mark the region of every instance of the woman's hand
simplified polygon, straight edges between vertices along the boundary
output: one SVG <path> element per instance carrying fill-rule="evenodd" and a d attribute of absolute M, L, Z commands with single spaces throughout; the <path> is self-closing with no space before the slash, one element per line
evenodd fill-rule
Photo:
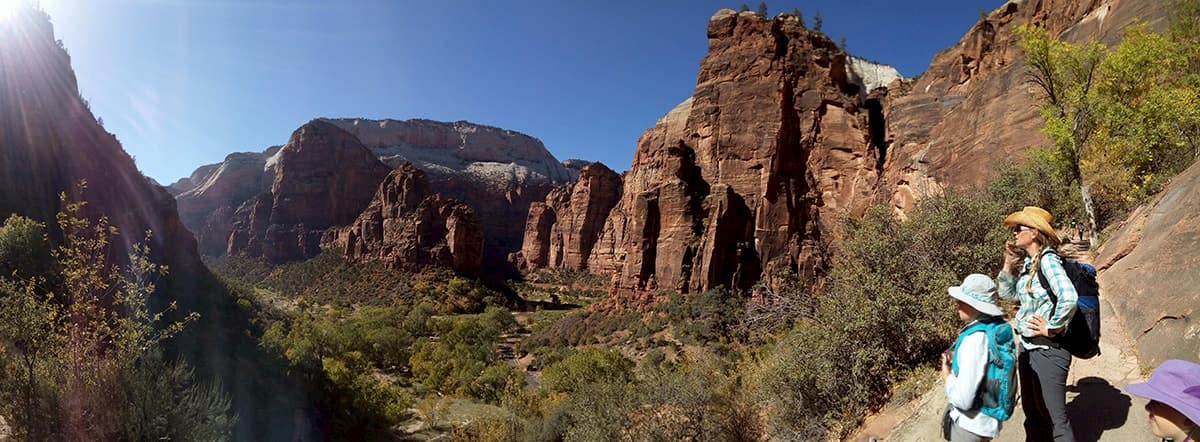
<path fill-rule="evenodd" d="M 951 373 L 951 362 L 953 357 L 953 353 L 948 350 L 941 355 L 941 377 L 943 381 L 949 377 Z"/>
<path fill-rule="evenodd" d="M 1012 275 L 1016 275 L 1018 266 L 1020 262 L 1020 258 L 1016 251 L 1015 241 L 1009 240 L 1011 241 L 1006 241 L 1003 256 L 1003 270 Z"/>
<path fill-rule="evenodd" d="M 1039 315 L 1034 315 L 1029 319 L 1028 324 L 1029 330 L 1034 331 L 1037 337 L 1038 336 L 1052 337 L 1057 335 L 1060 329 L 1048 329 L 1048 321 Z"/>

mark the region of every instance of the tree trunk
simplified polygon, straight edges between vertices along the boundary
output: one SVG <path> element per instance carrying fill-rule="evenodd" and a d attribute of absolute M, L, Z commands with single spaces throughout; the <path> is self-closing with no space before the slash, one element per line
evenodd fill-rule
<path fill-rule="evenodd" d="M 1097 221 L 1093 199 L 1090 193 L 1089 186 L 1083 183 L 1082 179 L 1079 179 L 1080 190 L 1084 207 L 1088 220 L 1088 234 L 1089 248 L 1095 250 L 1098 246 L 1098 236 Z"/>

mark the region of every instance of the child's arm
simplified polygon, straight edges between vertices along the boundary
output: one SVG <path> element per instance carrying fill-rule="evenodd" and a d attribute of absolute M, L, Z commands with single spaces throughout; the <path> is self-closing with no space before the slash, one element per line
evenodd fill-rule
<path fill-rule="evenodd" d="M 975 403 L 975 395 L 984 376 L 988 355 L 986 333 L 981 330 L 965 337 L 954 354 L 958 369 L 958 374 L 951 373 L 946 380 L 945 390 L 949 403 L 960 410 L 970 410 Z"/>

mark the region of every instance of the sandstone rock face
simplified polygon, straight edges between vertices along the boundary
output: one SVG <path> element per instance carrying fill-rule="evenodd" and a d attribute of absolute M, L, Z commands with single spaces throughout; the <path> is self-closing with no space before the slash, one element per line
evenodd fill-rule
<path fill-rule="evenodd" d="M 100 126 L 79 93 L 76 79 L 66 50 L 57 44 L 49 17 L 19 1 L 0 29 L 0 216 L 18 214 L 46 223 L 52 240 L 61 240 L 61 232 L 56 229 L 55 215 L 61 208 L 58 194 L 65 192 L 72 198 L 86 200 L 85 215 L 91 217 L 105 215 L 122 233 L 114 238 L 113 256 L 126 257 L 131 244 L 143 241 L 143 233 L 150 229 L 154 235 L 150 243 L 153 260 L 171 266 L 173 274 L 189 275 L 203 268 L 196 253 L 196 242 L 179 220 L 173 199 L 164 189 L 142 175 L 116 138 Z M 79 181 L 87 181 L 87 190 L 81 194 L 75 191 Z"/>
<path fill-rule="evenodd" d="M 531 206 L 525 229 L 524 242 L 521 252 L 525 269 L 551 268 L 586 269 L 588 260 L 609 213 L 620 199 L 622 182 L 620 176 L 601 163 L 592 163 L 582 168 L 578 180 L 574 183 L 562 186 L 550 192 L 545 203 L 535 203 Z"/>
<path fill-rule="evenodd" d="M 286 145 L 264 163 L 268 170 L 274 169 L 273 181 L 269 190 L 243 203 L 235 213 L 232 232 L 228 237 L 227 254 L 245 253 L 277 263 L 313 257 L 319 252 L 320 239 L 324 229 L 350 224 L 370 202 L 372 194 L 368 189 L 376 188 L 390 170 L 352 135 L 326 121 L 314 120 L 296 130 Z"/>
<path fill-rule="evenodd" d="M 187 182 L 181 181 L 174 184 L 180 217 L 191 231 L 195 233 L 201 253 L 207 255 L 220 255 L 226 252 L 228 237 L 233 227 L 234 210 L 244 201 L 267 190 L 271 183 L 265 180 L 264 168 L 267 156 L 261 153 L 234 153 L 227 156 L 224 162 L 197 170 Z"/>
<path fill-rule="evenodd" d="M 550 190 L 575 178 L 578 174 L 568 167 L 581 169 L 586 162 L 559 163 L 537 139 L 517 132 L 465 122 L 445 123 L 426 120 L 406 120 L 321 119 L 317 121 L 337 127 L 351 134 L 385 164 L 394 167 L 409 162 L 426 173 L 431 183 L 442 194 L 467 203 L 478 214 L 488 240 L 486 254 L 489 258 L 489 269 L 505 270 L 505 256 L 520 249 L 523 231 L 521 223 L 512 220 L 525 220 L 530 204 L 544 200 Z M 201 252 L 218 256 L 224 253 L 230 244 L 260 249 L 259 245 L 251 245 L 246 231 L 235 234 L 230 222 L 221 220 L 248 203 L 241 212 L 248 216 L 255 205 L 249 201 L 257 194 L 268 191 L 279 176 L 277 147 L 260 154 L 236 154 L 220 164 L 203 166 L 189 177 L 172 184 L 172 192 L 178 196 L 182 219 L 201 239 Z M 361 189 L 363 197 L 369 198 L 376 189 L 372 186 Z M 262 163 L 259 177 L 253 170 L 252 161 Z"/>
<path fill-rule="evenodd" d="M 524 220 L 532 203 L 542 201 L 550 190 L 571 180 L 571 172 L 549 152 L 539 140 L 518 132 L 461 121 L 448 123 L 417 119 L 402 120 L 329 119 L 328 121 L 355 135 L 383 161 L 394 168 L 408 161 L 426 173 L 439 194 L 465 202 L 476 212 L 488 239 L 485 254 L 490 269 L 497 270 L 506 263 L 508 254 L 521 249 L 523 226 L 520 220 Z"/>
<path fill-rule="evenodd" d="M 1164 13 L 1162 2 L 1124 0 L 1116 1 L 1087 0 L 1078 2 L 1010 1 L 995 10 L 969 30 L 959 43 L 936 54 L 927 71 L 914 81 L 897 81 L 889 88 L 887 96 L 879 98 L 887 118 L 887 140 L 885 184 L 897 209 L 906 210 L 925 192 L 939 192 L 946 187 L 962 187 L 981 183 L 993 176 L 1003 162 L 1020 156 L 1026 147 L 1046 144 L 1046 140 L 1040 131 L 1044 123 L 1039 114 L 1040 103 L 1036 87 L 1029 83 L 1016 29 L 1022 24 L 1033 23 L 1046 27 L 1051 34 L 1075 42 L 1096 38 L 1112 43 L 1120 36 L 1120 30 L 1138 16 L 1154 26 L 1161 26 Z"/>
<path fill-rule="evenodd" d="M 583 168 L 593 163 L 590 161 L 579 159 L 569 159 L 561 161 L 569 175 L 569 182 L 574 182 L 578 177 Z"/>
<path fill-rule="evenodd" d="M 793 16 L 770 19 L 724 9 L 713 16 L 708 25 L 709 51 L 701 66 L 694 95 L 676 107 L 641 137 L 632 167 L 626 175 L 621 200 L 612 211 L 586 265 L 592 272 L 613 275 L 614 291 L 660 288 L 695 292 L 720 285 L 745 289 L 757 282 L 764 271 L 792 270 L 813 278 L 826 266 L 822 243 L 825 231 L 839 211 L 862 211 L 871 200 L 878 175 L 879 158 L 870 133 L 869 114 L 861 99 L 862 87 L 849 79 L 846 55 L 824 36 L 808 32 Z"/>
<path fill-rule="evenodd" d="M 352 260 L 367 261 L 382 261 L 394 268 L 415 271 L 431 265 L 446 267 L 466 275 L 479 275 L 482 266 L 484 239 L 483 232 L 470 207 L 458 201 L 433 194 L 426 174 L 408 163 L 390 172 L 378 188 L 371 203 L 350 226 L 330 231 L 325 239 Z"/>
<path fill-rule="evenodd" d="M 1110 301 L 1136 343 L 1140 362 L 1145 366 L 1155 366 L 1167 358 L 1195 360 L 1200 353 L 1200 323 L 1197 319 L 1200 305 L 1200 262 L 1200 220 L 1200 162 L 1175 178 L 1159 196 L 1135 212 L 1098 251 L 1097 265 L 1102 296 Z"/>

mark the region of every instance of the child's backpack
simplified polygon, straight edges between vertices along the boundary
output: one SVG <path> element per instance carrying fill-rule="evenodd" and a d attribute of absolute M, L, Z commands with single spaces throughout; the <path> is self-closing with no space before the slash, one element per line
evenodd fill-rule
<path fill-rule="evenodd" d="M 1092 265 L 1060 257 L 1066 274 L 1077 291 L 1078 296 L 1076 312 L 1068 324 L 1066 332 L 1050 340 L 1077 358 L 1088 359 L 1100 354 L 1099 342 L 1100 336 L 1099 287 L 1096 278 L 1096 270 Z M 1045 288 L 1053 303 L 1052 311 L 1057 308 L 1058 297 L 1053 291 L 1044 274 L 1039 271 L 1038 275 L 1040 284 Z"/>
<path fill-rule="evenodd" d="M 966 336 L 982 330 L 987 334 L 988 348 L 988 359 L 983 380 L 976 395 L 976 401 L 973 408 L 978 407 L 981 412 L 1002 422 L 1008 420 L 1012 415 L 1016 402 L 1016 393 L 1019 387 L 1017 379 L 1016 360 L 1016 347 L 1012 327 L 1000 317 L 991 317 L 974 323 L 962 331 L 954 345 L 956 355 L 958 347 Z M 957 359 L 955 359 L 952 369 L 957 374 Z"/>

